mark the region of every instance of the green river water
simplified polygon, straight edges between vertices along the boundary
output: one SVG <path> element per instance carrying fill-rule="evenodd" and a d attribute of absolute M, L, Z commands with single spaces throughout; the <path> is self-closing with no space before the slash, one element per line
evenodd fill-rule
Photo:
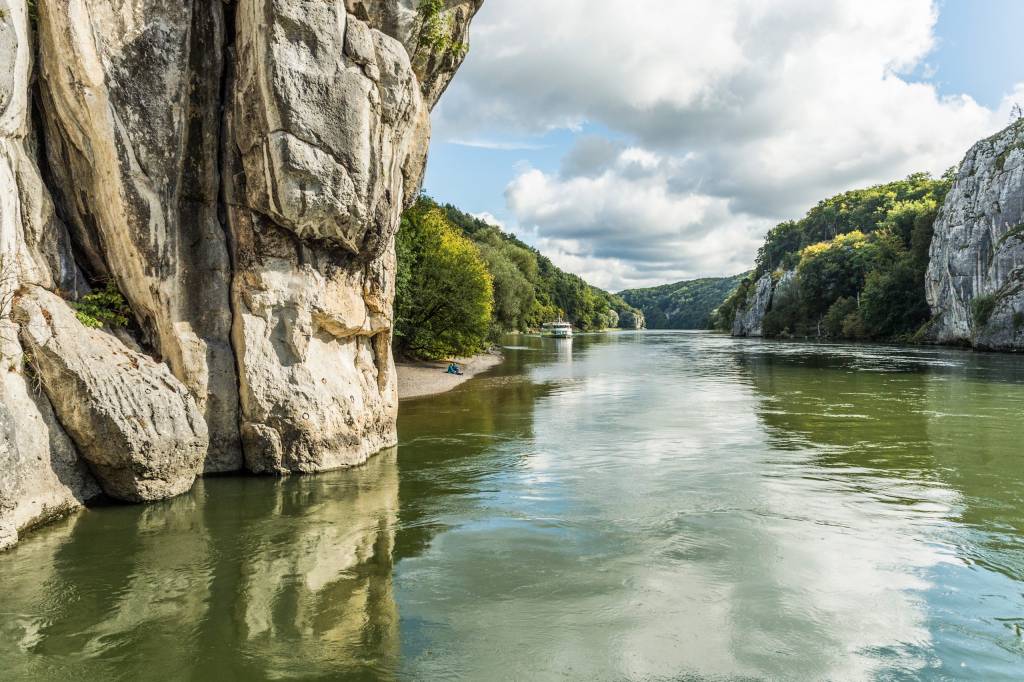
<path fill-rule="evenodd" d="M 0 680 L 463 679 L 467 680 L 1024 679 L 1024 358 L 946 349 L 761 342 L 705 333 L 628 332 L 564 340 L 510 338 L 504 364 L 448 394 L 402 404 L 399 447 L 355 470 L 281 480 L 248 477 L 206 479 L 186 496 L 151 506 L 97 508 L 34 532 L 0 559 Z"/>

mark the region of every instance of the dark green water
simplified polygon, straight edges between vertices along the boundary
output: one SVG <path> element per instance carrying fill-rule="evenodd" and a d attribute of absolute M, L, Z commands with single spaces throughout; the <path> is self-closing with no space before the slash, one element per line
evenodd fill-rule
<path fill-rule="evenodd" d="M 577 338 L 570 343 L 519 337 L 503 366 L 449 394 L 403 404 L 400 447 L 358 470 L 292 479 L 231 478 L 204 480 L 191 494 L 156 506 L 99 508 L 34 533 L 0 559 L 0 679 L 170 680 L 345 679 L 589 680 L 702 679 L 1023 679 L 1024 657 L 1024 358 L 947 350 L 757 342 L 699 333 L 646 332 Z"/>

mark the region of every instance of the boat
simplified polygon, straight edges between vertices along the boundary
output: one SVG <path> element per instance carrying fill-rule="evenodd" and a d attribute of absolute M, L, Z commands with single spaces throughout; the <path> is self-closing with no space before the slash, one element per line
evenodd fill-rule
<path fill-rule="evenodd" d="M 543 327 L 545 334 L 557 338 L 572 338 L 573 334 L 572 325 L 568 322 L 559 319 L 557 322 L 544 323 Z"/>

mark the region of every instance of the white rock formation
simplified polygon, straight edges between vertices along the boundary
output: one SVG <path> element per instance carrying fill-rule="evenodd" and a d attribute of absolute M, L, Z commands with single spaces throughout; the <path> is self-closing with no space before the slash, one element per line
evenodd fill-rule
<path fill-rule="evenodd" d="M 1003 131 L 974 145 L 961 163 L 954 185 L 945 200 L 935 224 L 925 285 L 934 319 L 928 334 L 935 342 L 969 344 L 982 348 L 1004 350 L 1024 348 L 1024 120 L 1020 120 Z"/>
<path fill-rule="evenodd" d="M 125 500 L 157 499 L 185 491 L 198 471 L 309 472 L 356 464 L 395 441 L 396 386 L 390 346 L 395 273 L 394 236 L 402 211 L 419 192 L 429 140 L 429 112 L 464 57 L 468 24 L 483 0 L 449 0 L 427 7 L 414 0 L 263 0 L 173 3 L 162 0 L 38 0 L 35 46 L 30 32 L 27 0 L 0 0 L 0 83 L 0 344 L 4 371 L 0 417 L 0 548 L 16 540 L 19 530 L 82 505 L 100 490 Z M 109 280 L 125 295 L 133 318 L 128 330 L 94 331 L 79 323 L 69 303 Z M 31 102 L 36 101 L 42 130 L 32 130 Z"/>
<path fill-rule="evenodd" d="M 212 437 L 209 472 L 241 469 L 235 363 L 230 344 L 231 317 L 228 299 L 230 276 L 226 236 L 218 217 L 220 104 L 225 32 L 222 3 L 162 2 L 147 0 L 42 0 L 39 4 L 40 75 L 48 157 L 55 188 L 88 268 L 96 278 L 113 278 L 130 303 L 146 343 L 192 391 L 208 420 Z"/>
<path fill-rule="evenodd" d="M 14 294 L 22 284 L 31 283 L 72 292 L 81 284 L 63 225 L 56 219 L 51 200 L 35 163 L 35 143 L 30 124 L 30 90 L 32 59 L 27 6 L 25 0 L 0 0 L 0 83 L 0 550 L 17 541 L 19 532 L 76 509 L 100 492 L 56 418 L 47 399 L 39 393 L 24 372 L 24 356 L 11 315 Z"/>
<path fill-rule="evenodd" d="M 14 318 L 20 325 L 22 343 L 59 419 L 96 476 L 104 492 L 115 499 L 134 502 L 156 500 L 181 494 L 189 489 L 204 465 L 208 442 L 207 426 L 189 391 L 170 372 L 167 366 L 130 349 L 110 333 L 84 326 L 63 300 L 42 288 L 28 285 L 19 292 L 14 301 Z"/>

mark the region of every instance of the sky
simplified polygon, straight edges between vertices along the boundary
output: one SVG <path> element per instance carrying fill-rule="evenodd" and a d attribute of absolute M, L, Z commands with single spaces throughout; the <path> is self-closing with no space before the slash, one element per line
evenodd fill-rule
<path fill-rule="evenodd" d="M 973 143 L 1008 125 L 1013 104 L 1024 104 L 1024 61 L 1017 52 L 1019 27 L 1024 25 L 1024 0 L 633 0 L 486 0 L 471 28 L 469 55 L 432 115 L 434 130 L 424 190 L 442 203 L 448 202 L 516 234 L 565 269 L 611 291 L 707 276 L 733 275 L 750 268 L 766 231 L 782 220 L 799 219 L 815 202 L 842 191 L 897 179 L 921 170 L 937 174 L 958 163 Z"/>

